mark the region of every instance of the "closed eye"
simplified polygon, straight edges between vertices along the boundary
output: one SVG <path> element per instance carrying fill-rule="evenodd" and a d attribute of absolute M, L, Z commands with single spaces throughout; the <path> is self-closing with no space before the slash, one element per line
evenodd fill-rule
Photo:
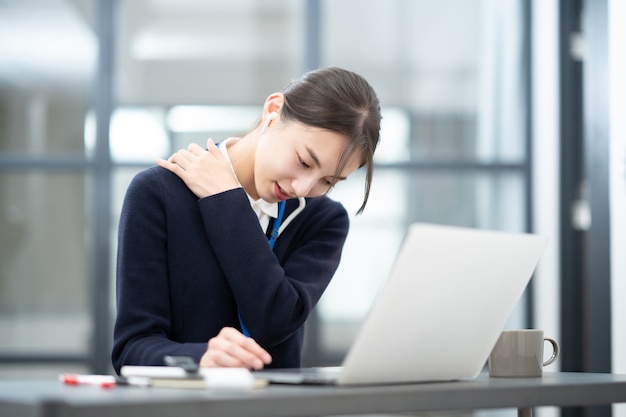
<path fill-rule="evenodd" d="M 332 176 L 334 177 L 327 177 L 322 179 L 321 181 L 327 186 L 331 188 L 335 187 L 336 186 L 338 182 L 344 181 L 347 178 L 343 177 L 338 177 Z"/>
<path fill-rule="evenodd" d="M 300 165 L 306 168 L 310 168 L 310 165 L 308 164 L 298 155 L 298 158 Z"/>

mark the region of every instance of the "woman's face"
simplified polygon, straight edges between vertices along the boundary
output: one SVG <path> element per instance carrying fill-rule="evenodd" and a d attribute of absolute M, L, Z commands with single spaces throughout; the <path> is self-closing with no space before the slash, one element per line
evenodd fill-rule
<path fill-rule="evenodd" d="M 348 139 L 339 133 L 290 121 L 274 120 L 259 139 L 256 151 L 254 173 L 256 190 L 260 198 L 270 202 L 275 202 L 298 197 L 316 197 L 325 194 L 338 182 L 346 178 L 361 165 L 361 156 L 357 151 L 352 155 L 337 178 L 336 171 L 341 153 Z"/>

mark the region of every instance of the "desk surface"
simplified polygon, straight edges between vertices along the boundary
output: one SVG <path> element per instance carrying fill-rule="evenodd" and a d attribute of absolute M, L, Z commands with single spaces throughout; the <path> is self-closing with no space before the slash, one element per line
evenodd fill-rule
<path fill-rule="evenodd" d="M 127 416 L 144 415 L 153 417 L 166 416 L 186 417 L 197 416 L 302 416 L 340 414 L 384 413 L 501 408 L 525 408 L 539 406 L 585 406 L 626 402 L 626 375 L 575 373 L 544 373 L 543 378 L 490 378 L 486 373 L 471 381 L 355 387 L 289 386 L 276 385 L 249 391 L 222 391 L 127 387 L 105 389 L 93 386 L 65 386 L 57 381 L 0 381 L 0 416 L 14 416 Z"/>

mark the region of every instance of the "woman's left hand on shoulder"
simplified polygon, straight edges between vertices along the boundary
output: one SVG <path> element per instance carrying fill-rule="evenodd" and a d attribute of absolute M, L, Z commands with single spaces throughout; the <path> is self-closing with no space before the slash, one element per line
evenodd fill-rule
<path fill-rule="evenodd" d="M 229 163 L 215 144 L 212 139 L 208 139 L 207 144 L 207 150 L 194 143 L 190 145 L 187 149 L 182 149 L 176 152 L 167 160 L 159 159 L 156 161 L 158 165 L 172 172 L 182 179 L 189 189 L 199 198 L 203 198 L 229 190 L 240 187 L 240 185 Z"/>

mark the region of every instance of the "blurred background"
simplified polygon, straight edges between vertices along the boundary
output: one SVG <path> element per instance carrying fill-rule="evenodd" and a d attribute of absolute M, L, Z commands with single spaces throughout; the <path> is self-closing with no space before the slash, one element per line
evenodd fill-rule
<path fill-rule="evenodd" d="M 354 217 L 363 197 L 363 174 L 358 172 L 330 194 L 344 203 L 353 216 L 341 266 L 307 326 L 304 365 L 340 364 L 390 267 L 408 224 L 419 221 L 547 235 L 551 242 L 530 285 L 506 326 L 541 328 L 561 342 L 563 355 L 554 370 L 606 372 L 626 372 L 626 342 L 618 328 L 626 322 L 626 309 L 621 307 L 626 281 L 625 251 L 626 169 L 626 131 L 619 115 L 626 107 L 624 82 L 615 74 L 626 73 L 618 51 L 626 45 L 625 32 L 614 22 L 626 16 L 626 7 L 618 0 L 262 0 L 0 0 L 0 378 L 50 377 L 65 371 L 110 373 L 111 328 L 115 316 L 114 281 L 118 216 L 125 190 L 134 174 L 191 142 L 202 144 L 246 132 L 259 117 L 264 99 L 307 70 L 328 66 L 342 66 L 366 77 L 380 96 L 384 119 L 370 200 L 364 214 Z M 621 412 L 618 407 L 599 410 L 604 415 Z"/>

